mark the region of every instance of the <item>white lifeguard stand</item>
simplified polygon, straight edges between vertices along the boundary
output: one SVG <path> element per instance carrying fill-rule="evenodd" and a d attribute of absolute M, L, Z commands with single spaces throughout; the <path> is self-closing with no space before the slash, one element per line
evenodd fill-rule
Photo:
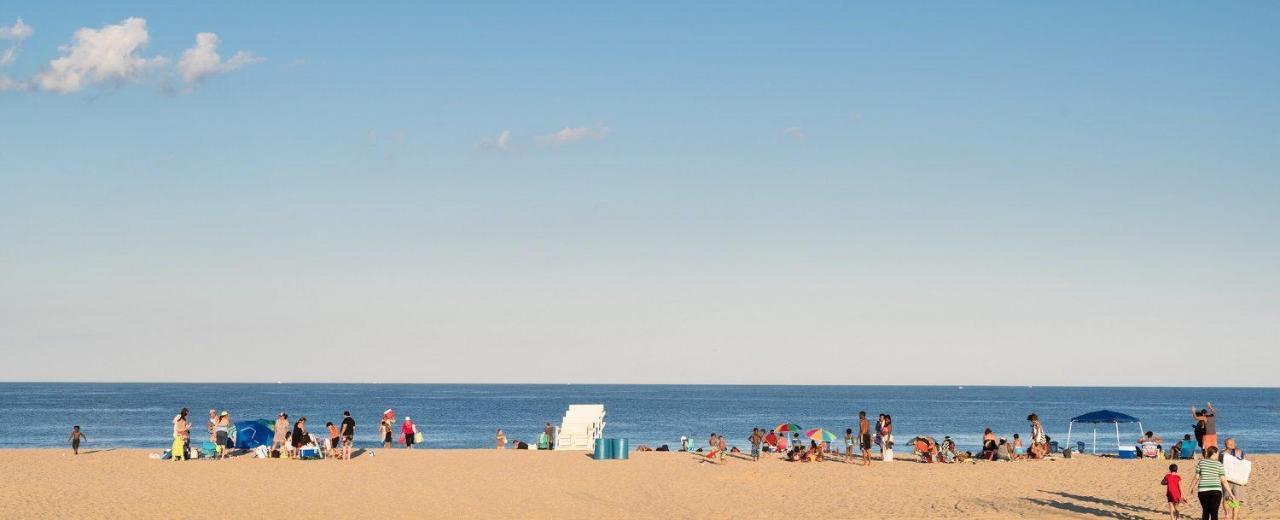
<path fill-rule="evenodd" d="M 605 409 L 603 404 L 571 404 L 563 417 L 561 426 L 556 436 L 554 450 L 570 450 L 589 451 L 594 450 L 596 439 L 603 438 Z"/>

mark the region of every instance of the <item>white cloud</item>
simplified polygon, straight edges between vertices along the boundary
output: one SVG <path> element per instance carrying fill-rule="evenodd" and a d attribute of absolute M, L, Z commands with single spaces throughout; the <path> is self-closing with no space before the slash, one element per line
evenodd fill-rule
<path fill-rule="evenodd" d="M 22 42 L 31 36 L 34 32 L 34 28 L 27 24 L 19 17 L 13 26 L 0 26 L 0 40 L 9 40 L 14 42 L 11 46 L 0 53 L 0 67 L 6 66 L 14 62 Z M 0 81 L 0 90 L 7 90 L 3 85 Z M 9 82 L 14 81 L 10 79 Z"/>
<path fill-rule="evenodd" d="M 803 129 L 797 126 L 791 126 L 785 128 L 782 130 L 783 134 L 796 140 L 805 140 L 807 136 L 803 130 Z"/>
<path fill-rule="evenodd" d="M 504 129 L 495 137 L 488 137 L 482 140 L 479 145 L 480 149 L 497 150 L 507 150 L 509 147 L 511 134 L 510 130 Z"/>
<path fill-rule="evenodd" d="M 129 18 L 116 25 L 109 25 L 98 29 L 82 28 L 76 31 L 71 44 L 60 47 L 63 56 L 51 61 L 35 78 L 35 83 L 40 89 L 63 94 L 77 92 L 88 86 L 140 82 L 157 69 L 169 62 L 165 57 L 144 58 L 137 53 L 150 42 L 145 19 Z"/>
<path fill-rule="evenodd" d="M 0 40 L 9 40 L 18 42 L 22 42 L 34 34 L 34 28 L 26 23 L 19 17 L 14 25 L 8 27 L 4 26 L 0 26 Z"/>
<path fill-rule="evenodd" d="M 6 76 L 0 75 L 0 92 L 7 91 L 29 90 L 30 86 L 29 82 L 20 81 Z"/>
<path fill-rule="evenodd" d="M 606 137 L 610 133 L 610 129 L 602 125 L 597 125 L 593 127 L 565 127 L 558 131 L 539 138 L 539 143 L 544 145 L 555 146 L 586 140 L 600 140 Z"/>
<path fill-rule="evenodd" d="M 11 64 L 16 58 L 18 47 L 14 46 L 7 49 L 2 53 L 0 53 L 0 67 L 2 67 Z"/>
<path fill-rule="evenodd" d="M 174 70 L 187 84 L 186 93 L 207 77 L 229 72 L 264 60 L 250 52 L 239 51 L 224 61 L 217 51 L 221 39 L 214 33 L 200 33 L 196 35 L 196 45 L 185 51 L 173 70 L 168 68 L 169 58 L 162 56 L 145 57 L 141 55 L 150 40 L 146 19 L 131 17 L 116 24 L 96 28 L 81 28 L 74 32 L 71 43 L 59 47 L 60 56 L 43 67 L 32 78 L 20 79 L 0 75 L 0 91 L 25 90 L 39 90 L 63 94 L 78 92 L 92 86 L 114 86 L 129 83 L 149 82 L 167 92 Z M 34 33 L 34 29 L 19 18 L 12 26 L 0 26 L 0 40 L 15 41 L 13 45 L 0 52 L 0 67 L 13 63 L 17 57 L 20 44 Z"/>
<path fill-rule="evenodd" d="M 196 45 L 184 51 L 181 58 L 176 65 L 176 69 L 185 82 L 189 84 L 195 84 L 210 76 L 227 73 L 248 65 L 263 61 L 263 58 L 257 56 L 250 52 L 238 51 L 224 62 L 216 50 L 222 40 L 213 32 L 204 32 L 196 35 Z"/>

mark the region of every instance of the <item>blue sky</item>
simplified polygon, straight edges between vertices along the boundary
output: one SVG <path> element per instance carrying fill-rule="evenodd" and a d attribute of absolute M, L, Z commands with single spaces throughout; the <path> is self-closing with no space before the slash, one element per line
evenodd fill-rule
<path fill-rule="evenodd" d="M 0 102 L 0 341 L 8 355 L 0 379 L 342 381 L 1273 385 L 1280 330 L 1280 71 L 1277 3 L 803 3 L 386 3 L 357 9 L 348 3 L 64 3 L 9 1 L 0 8 L 0 52 L 17 49 L 2 68 Z M 79 29 L 137 36 L 144 19 L 146 42 L 127 55 L 141 65 L 122 73 L 88 55 L 75 66 L 106 75 L 73 91 L 52 62 L 72 52 Z M 274 353 L 290 363 L 232 363 L 215 375 L 173 370 L 177 359 L 229 356 L 244 349 Z M 1234 361 L 1238 374 L 1208 381 L 1188 371 L 1196 356 Z M 185 60 L 199 33 L 217 33 L 216 61 Z M 1081 371 L 1027 369 L 1028 357 L 1081 359 Z M 948 362 L 912 370 L 905 363 L 919 355 Z M 32 33 L 14 38 L 19 17 Z M 335 367 L 334 358 L 370 360 Z M 1129 360 L 1148 357 L 1136 374 Z"/>

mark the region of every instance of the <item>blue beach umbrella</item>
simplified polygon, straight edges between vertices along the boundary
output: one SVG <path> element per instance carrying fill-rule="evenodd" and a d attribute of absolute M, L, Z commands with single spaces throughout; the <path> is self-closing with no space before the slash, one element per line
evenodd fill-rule
<path fill-rule="evenodd" d="M 273 425 L 270 421 L 263 419 L 239 421 L 234 423 L 236 433 L 235 448 L 240 449 L 252 449 L 262 445 L 269 446 L 272 444 L 274 433 Z"/>

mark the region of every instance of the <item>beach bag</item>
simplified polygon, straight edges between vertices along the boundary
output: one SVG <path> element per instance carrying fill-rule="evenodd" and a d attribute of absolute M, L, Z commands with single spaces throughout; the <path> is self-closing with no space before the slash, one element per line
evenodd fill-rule
<path fill-rule="evenodd" d="M 422 444 L 424 441 L 424 437 L 422 433 L 417 431 L 416 430 L 413 437 L 414 439 L 414 443 L 417 444 Z"/>
<path fill-rule="evenodd" d="M 266 446 L 260 445 L 253 450 L 257 458 L 269 458 L 270 453 Z"/>
<path fill-rule="evenodd" d="M 1240 459 L 1230 455 L 1225 455 L 1222 459 L 1223 468 L 1227 481 L 1238 485 L 1247 485 L 1251 471 L 1251 461 Z"/>

